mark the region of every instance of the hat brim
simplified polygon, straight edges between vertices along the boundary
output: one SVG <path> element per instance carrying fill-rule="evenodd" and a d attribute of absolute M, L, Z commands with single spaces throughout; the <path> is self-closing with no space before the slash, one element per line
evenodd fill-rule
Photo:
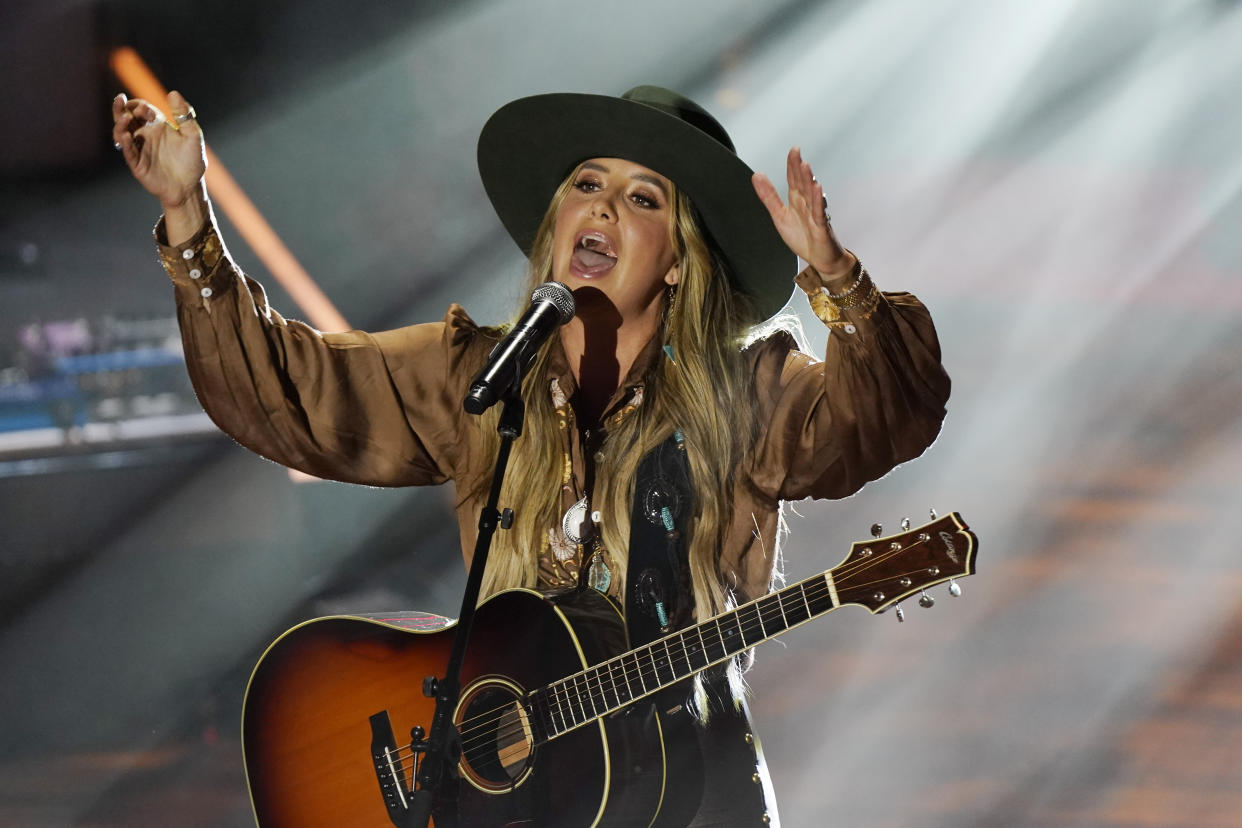
<path fill-rule="evenodd" d="M 553 93 L 518 99 L 497 110 L 483 127 L 478 144 L 478 164 L 484 187 L 502 224 L 525 254 L 529 255 L 536 233 L 557 188 L 580 161 L 595 157 L 618 157 L 646 166 L 673 181 L 693 202 L 708 240 L 724 257 L 736 288 L 749 297 L 758 321 L 771 317 L 787 303 L 792 292 L 797 259 L 780 237 L 751 183 L 752 170 L 724 145 L 693 126 L 646 104 L 614 97 L 574 93 Z"/>

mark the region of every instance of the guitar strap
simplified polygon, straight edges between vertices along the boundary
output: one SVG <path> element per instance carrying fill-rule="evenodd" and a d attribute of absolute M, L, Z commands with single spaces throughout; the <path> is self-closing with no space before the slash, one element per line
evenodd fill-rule
<path fill-rule="evenodd" d="M 631 516 L 624 611 L 632 648 L 646 644 L 682 626 L 694 614 L 687 555 L 688 529 L 694 514 L 694 501 L 683 435 L 677 431 L 643 458 L 638 467 Z"/>

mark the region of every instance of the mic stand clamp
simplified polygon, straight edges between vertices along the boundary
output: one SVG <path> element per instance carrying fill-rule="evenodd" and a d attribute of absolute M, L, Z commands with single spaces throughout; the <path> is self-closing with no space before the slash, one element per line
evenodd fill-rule
<path fill-rule="evenodd" d="M 427 677 L 423 683 L 423 692 L 437 701 L 428 739 L 420 747 L 423 755 L 416 778 L 417 788 L 411 795 L 411 804 L 406 821 L 406 828 L 427 828 L 434 812 L 437 828 L 458 828 L 457 799 L 458 776 L 456 769 L 461 753 L 460 738 L 452 722 L 452 714 L 460 698 L 460 673 L 490 548 L 497 527 L 509 528 L 512 522 L 512 511 L 506 508 L 503 513 L 498 510 L 499 497 L 513 442 L 521 434 L 524 417 L 524 405 L 520 393 L 523 371 L 519 370 L 509 388 L 501 397 L 502 409 L 497 429 L 501 440 L 489 495 L 478 524 L 479 532 L 458 618 L 448 664 L 443 678 Z"/>

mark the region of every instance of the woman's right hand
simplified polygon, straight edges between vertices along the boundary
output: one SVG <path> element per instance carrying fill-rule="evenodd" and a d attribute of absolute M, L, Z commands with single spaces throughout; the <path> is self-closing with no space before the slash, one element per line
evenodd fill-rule
<path fill-rule="evenodd" d="M 124 94 L 117 95 L 112 102 L 113 138 L 131 172 L 144 188 L 159 200 L 166 213 L 185 208 L 189 202 L 201 200 L 204 192 L 203 178 L 206 168 L 205 145 L 202 132 L 188 102 L 175 90 L 168 97 L 173 119 L 182 118 L 171 124 L 158 109 L 142 99 L 128 100 Z"/>

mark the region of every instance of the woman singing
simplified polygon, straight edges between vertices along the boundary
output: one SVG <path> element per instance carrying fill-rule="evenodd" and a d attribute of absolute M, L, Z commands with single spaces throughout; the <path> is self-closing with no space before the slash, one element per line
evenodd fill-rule
<path fill-rule="evenodd" d="M 782 500 L 844 497 L 923 451 L 938 434 L 950 388 L 926 308 L 908 293 L 879 293 L 860 261 L 837 241 L 823 192 L 797 148 L 787 156 L 787 199 L 739 159 L 724 128 L 694 102 L 667 90 L 644 85 L 620 97 L 550 93 L 511 102 L 492 115 L 478 141 L 479 168 L 489 197 L 503 225 L 529 259 L 529 287 L 556 281 L 572 290 L 577 313 L 541 347 L 522 385 L 526 427 L 514 448 L 500 503 L 514 509 L 513 526 L 496 536 L 484 578 L 484 597 L 512 587 L 598 592 L 617 602 L 633 647 L 767 593 L 778 565 Z M 454 482 L 463 551 L 469 563 L 496 453 L 496 409 L 476 418 L 461 403 L 503 330 L 478 326 L 455 304 L 441 321 L 379 333 L 320 333 L 269 308 L 262 287 L 239 271 L 218 235 L 204 186 L 204 139 L 191 106 L 173 92 L 170 122 L 143 100 L 114 100 L 114 138 L 134 176 L 164 207 L 155 238 L 175 291 L 188 369 L 199 398 L 214 421 L 237 441 L 267 458 L 318 477 L 385 487 Z M 775 804 L 741 693 L 738 663 L 661 694 L 656 705 L 669 773 L 657 824 L 671 827 L 778 824 Z M 790 334 L 765 323 L 786 304 L 797 256 L 809 264 L 795 280 L 831 333 L 822 363 L 799 351 Z M 537 824 L 562 824 L 542 813 Z"/>

